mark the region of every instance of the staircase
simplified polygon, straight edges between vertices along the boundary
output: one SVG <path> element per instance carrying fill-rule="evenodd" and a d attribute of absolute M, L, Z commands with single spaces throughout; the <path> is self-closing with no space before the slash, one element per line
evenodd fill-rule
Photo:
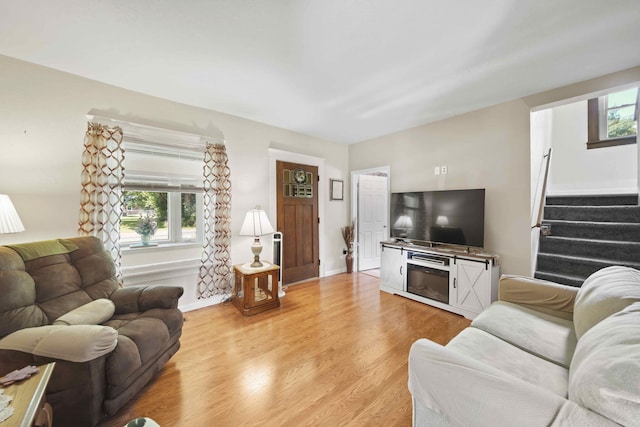
<path fill-rule="evenodd" d="M 535 277 L 577 287 L 581 286 L 584 280 L 592 273 L 602 268 L 613 265 L 624 265 L 640 269 L 640 208 L 637 194 L 627 196 L 547 196 L 542 225 Z"/>

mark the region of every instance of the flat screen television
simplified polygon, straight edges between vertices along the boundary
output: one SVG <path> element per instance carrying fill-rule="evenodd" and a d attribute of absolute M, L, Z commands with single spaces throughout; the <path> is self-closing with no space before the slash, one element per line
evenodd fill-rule
<path fill-rule="evenodd" d="M 391 237 L 397 239 L 469 246 L 480 248 L 484 247 L 484 223 L 485 189 L 430 191 L 391 193 L 390 212 Z"/>

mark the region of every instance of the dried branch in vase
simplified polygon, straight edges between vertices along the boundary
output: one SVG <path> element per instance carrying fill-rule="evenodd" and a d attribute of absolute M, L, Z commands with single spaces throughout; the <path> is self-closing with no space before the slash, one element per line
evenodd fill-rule
<path fill-rule="evenodd" d="M 342 227 L 341 230 L 344 241 L 347 247 L 347 250 L 350 254 L 353 250 L 352 243 L 353 245 L 354 239 L 355 226 L 352 222 L 352 224 Z"/>

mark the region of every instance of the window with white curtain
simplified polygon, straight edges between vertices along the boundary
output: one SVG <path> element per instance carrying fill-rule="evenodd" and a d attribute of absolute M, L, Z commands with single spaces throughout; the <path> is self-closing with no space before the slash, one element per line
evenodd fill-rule
<path fill-rule="evenodd" d="M 198 136 L 160 129 L 139 127 L 128 127 L 124 132 L 125 168 L 124 177 L 124 202 L 120 232 L 121 245 L 126 246 L 138 245 L 141 239 L 136 229 L 139 219 L 148 216 L 156 223 L 157 229 L 150 241 L 154 245 L 189 243 L 203 243 L 203 160 L 204 145 Z"/>

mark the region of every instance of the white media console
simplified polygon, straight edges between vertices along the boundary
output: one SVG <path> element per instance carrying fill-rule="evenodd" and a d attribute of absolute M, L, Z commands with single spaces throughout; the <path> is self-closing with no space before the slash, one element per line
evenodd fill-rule
<path fill-rule="evenodd" d="M 497 255 L 484 252 L 467 251 L 444 247 L 430 247 L 401 242 L 381 242 L 381 291 L 399 295 L 449 311 L 462 315 L 467 318 L 472 319 L 497 299 L 498 281 L 500 272 L 499 259 Z"/>

